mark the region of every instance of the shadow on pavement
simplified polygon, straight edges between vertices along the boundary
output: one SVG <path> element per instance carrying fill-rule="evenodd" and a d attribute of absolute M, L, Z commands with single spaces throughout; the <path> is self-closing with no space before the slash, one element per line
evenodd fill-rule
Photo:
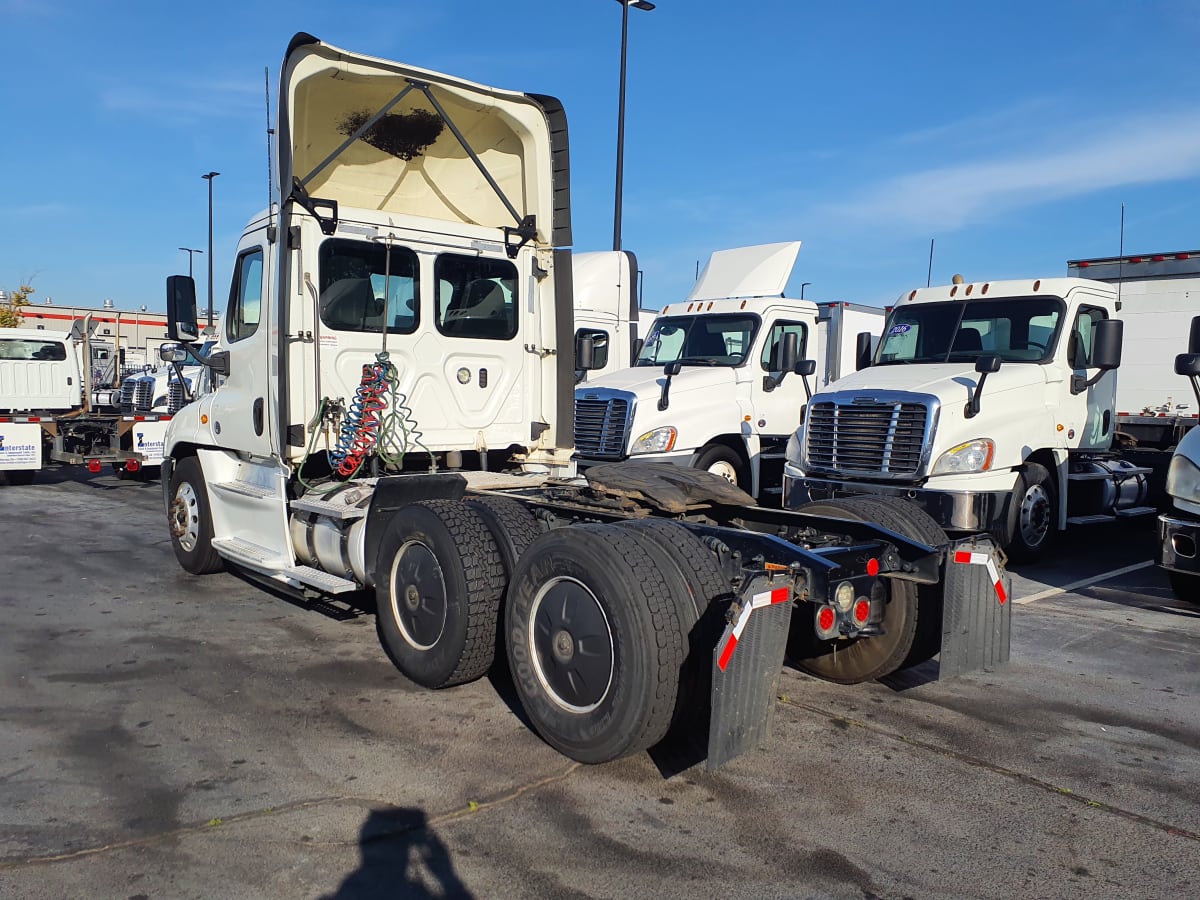
<path fill-rule="evenodd" d="M 369 900 L 375 898 L 469 898 L 474 896 L 457 876 L 447 848 L 429 826 L 424 811 L 412 808 L 373 809 L 362 826 L 359 842 L 361 858 L 359 867 L 346 878 L 334 893 L 325 896 L 321 900 Z"/>

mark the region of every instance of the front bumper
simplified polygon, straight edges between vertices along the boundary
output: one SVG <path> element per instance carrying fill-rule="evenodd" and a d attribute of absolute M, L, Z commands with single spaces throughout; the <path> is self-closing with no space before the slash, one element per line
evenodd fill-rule
<path fill-rule="evenodd" d="M 1159 546 L 1157 564 L 1168 570 L 1192 574 L 1200 574 L 1200 557 L 1197 552 L 1200 541 L 1200 521 L 1184 518 L 1178 515 L 1165 514 L 1158 517 Z"/>
<path fill-rule="evenodd" d="M 855 496 L 885 495 L 908 500 L 921 507 L 947 531 L 1004 533 L 1007 528 L 1012 490 L 972 491 L 951 491 L 931 490 L 903 485 L 888 485 L 812 477 L 800 474 L 789 465 L 785 469 L 784 486 L 785 508 L 794 509 L 810 501 Z"/>

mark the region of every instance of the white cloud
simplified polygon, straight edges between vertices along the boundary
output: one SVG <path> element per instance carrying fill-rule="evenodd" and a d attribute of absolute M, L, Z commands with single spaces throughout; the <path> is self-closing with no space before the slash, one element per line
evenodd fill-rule
<path fill-rule="evenodd" d="M 1011 211 L 1121 186 L 1180 180 L 1200 176 L 1200 113 L 1142 116 L 1121 122 L 1077 124 L 1069 134 L 1056 134 L 1052 149 L 941 167 L 887 179 L 856 191 L 847 202 L 828 204 L 825 212 L 856 222 L 887 222 L 905 226 L 936 227 L 943 232 L 988 220 Z"/>

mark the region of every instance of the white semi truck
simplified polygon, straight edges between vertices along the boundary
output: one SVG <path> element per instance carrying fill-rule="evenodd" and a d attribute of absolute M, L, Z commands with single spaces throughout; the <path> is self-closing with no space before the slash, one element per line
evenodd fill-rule
<path fill-rule="evenodd" d="M 764 503 L 780 506 L 785 445 L 799 422 L 810 388 L 806 377 L 818 372 L 818 387 L 832 382 L 854 363 L 860 334 L 880 335 L 884 310 L 850 303 L 819 304 L 783 296 L 801 244 L 797 241 L 714 251 L 685 301 L 665 306 L 651 327 L 633 367 L 597 377 L 576 388 L 574 438 L 579 469 L 617 460 L 662 461 L 718 473 Z"/>
<path fill-rule="evenodd" d="M 584 478 L 547 478 L 571 472 L 573 391 L 578 371 L 594 368 L 596 343 L 588 334 L 574 342 L 568 148 L 565 112 L 553 97 L 495 89 L 426 70 L 347 52 L 299 34 L 282 64 L 278 127 L 281 203 L 251 221 L 239 244 L 230 299 L 216 347 L 203 361 L 215 374 L 215 388 L 179 411 L 169 426 L 163 480 L 170 539 L 181 566 L 198 575 L 230 566 L 296 596 L 351 599 L 372 591 L 380 640 L 396 666 L 415 683 L 439 689 L 478 678 L 492 667 L 499 642 L 531 724 L 550 744 L 577 761 L 600 762 L 642 750 L 681 728 L 708 727 L 708 765 L 716 766 L 764 739 L 784 653 L 809 672 L 843 683 L 875 678 L 940 652 L 942 675 L 995 664 L 1008 656 L 1007 577 L 990 540 L 953 542 L 908 504 L 836 504 L 805 513 L 758 509 L 744 492 L 711 474 L 661 464 L 596 466 Z M 176 339 L 196 339 L 195 282 L 177 275 L 168 283 L 168 328 Z"/>
<path fill-rule="evenodd" d="M 1192 278 L 1180 281 L 1142 270 L 1140 282 L 1115 285 L 1093 279 L 1068 278 L 962 283 L 913 290 L 899 297 L 871 366 L 814 395 L 804 424 L 790 443 L 785 477 L 789 506 L 824 498 L 862 495 L 903 497 L 917 502 L 950 532 L 991 532 L 1015 559 L 1041 556 L 1058 532 L 1069 527 L 1155 514 L 1150 479 L 1163 471 L 1182 420 L 1120 414 L 1149 400 L 1149 370 L 1155 368 L 1163 395 L 1174 392 L 1163 381 L 1165 350 L 1180 334 L 1173 306 L 1193 301 Z M 1133 404 L 1118 400 L 1117 366 L 1136 372 Z M 1130 430 L 1147 418 L 1159 444 Z"/>
<path fill-rule="evenodd" d="M 1181 600 L 1200 605 L 1200 428 L 1190 428 L 1178 443 L 1170 460 L 1165 485 L 1165 492 L 1170 501 L 1170 508 L 1158 518 L 1159 540 L 1157 562 L 1166 571 L 1174 593 Z M 1195 399 L 1200 407 L 1200 315 L 1192 319 L 1189 334 L 1188 352 L 1176 357 L 1175 372 L 1189 378 Z"/>
<path fill-rule="evenodd" d="M 161 441 L 166 427 L 165 417 L 152 413 L 141 416 L 99 412 L 92 407 L 94 393 L 84 359 L 90 356 L 85 341 L 77 341 L 68 334 L 34 329 L 0 328 L 0 468 L 9 484 L 30 484 L 40 469 L 52 464 L 81 465 L 96 473 L 107 463 L 131 473 L 141 470 L 147 442 Z M 81 351 L 75 344 L 85 344 Z"/>

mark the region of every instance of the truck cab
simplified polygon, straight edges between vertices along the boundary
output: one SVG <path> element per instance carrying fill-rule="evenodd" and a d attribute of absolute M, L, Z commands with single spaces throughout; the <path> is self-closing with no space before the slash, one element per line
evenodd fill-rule
<path fill-rule="evenodd" d="M 989 532 L 997 536 L 1015 558 L 1040 556 L 1057 531 L 1068 526 L 1155 512 L 1146 503 L 1148 469 L 1130 464 L 1114 451 L 1116 370 L 1121 360 L 1121 327 L 1117 292 L 1111 285 L 1084 279 L 1053 279 L 950 284 L 905 292 L 892 310 L 871 366 L 814 395 L 805 422 L 790 443 L 785 478 L 789 505 L 843 495 L 880 494 L 913 498 L 949 532 Z"/>
<path fill-rule="evenodd" d="M 788 334 L 800 361 L 813 349 L 819 312 L 816 303 L 782 296 L 800 247 L 800 241 L 715 251 L 686 300 L 665 307 L 651 326 L 632 368 L 590 378 L 575 391 L 575 460 L 582 470 L 598 463 L 631 459 L 668 462 L 718 473 L 759 499 L 773 493 L 778 506 L 783 449 L 806 400 L 805 376 L 784 369 L 781 349 Z"/>
<path fill-rule="evenodd" d="M 1193 427 L 1184 435 L 1175 448 L 1168 467 L 1165 490 L 1171 507 L 1158 518 L 1158 545 L 1157 562 L 1166 572 L 1177 599 L 1200 605 L 1200 428 Z M 1191 321 L 1188 352 L 1175 357 L 1175 373 L 1189 378 L 1196 401 L 1200 405 L 1200 315 Z"/>

